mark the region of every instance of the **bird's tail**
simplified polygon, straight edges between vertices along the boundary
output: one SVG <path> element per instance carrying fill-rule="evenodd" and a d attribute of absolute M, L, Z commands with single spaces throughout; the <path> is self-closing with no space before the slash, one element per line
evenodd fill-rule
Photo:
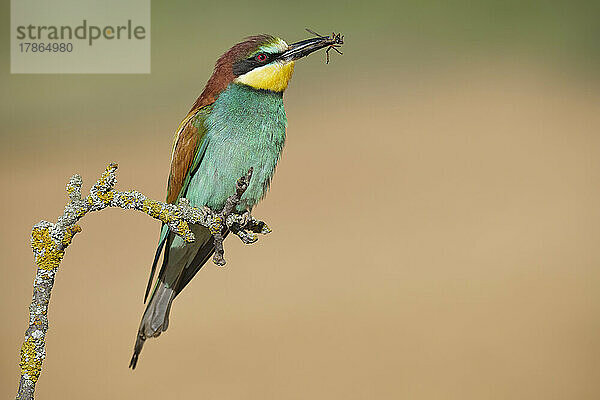
<path fill-rule="evenodd" d="M 132 358 L 129 365 L 130 368 L 135 369 L 138 359 L 146 339 L 153 337 L 158 337 L 162 332 L 167 330 L 169 322 L 169 313 L 171 305 L 176 293 L 173 289 L 168 287 L 166 283 L 158 280 L 156 288 L 150 300 L 142 317 L 140 324 Z"/>
<path fill-rule="evenodd" d="M 187 284 L 208 259 L 214 250 L 214 245 L 210 231 L 203 226 L 194 224 L 190 227 L 196 239 L 193 244 L 186 243 L 180 238 L 170 233 L 170 238 L 161 235 L 161 239 L 153 265 L 148 288 L 151 285 L 153 274 L 161 252 L 164 246 L 164 254 L 163 263 L 151 296 L 141 320 L 134 348 L 134 353 L 130 362 L 130 368 L 135 369 L 140 354 L 146 339 L 158 336 L 168 328 L 169 322 L 169 314 L 172 302 L 176 296 Z"/>

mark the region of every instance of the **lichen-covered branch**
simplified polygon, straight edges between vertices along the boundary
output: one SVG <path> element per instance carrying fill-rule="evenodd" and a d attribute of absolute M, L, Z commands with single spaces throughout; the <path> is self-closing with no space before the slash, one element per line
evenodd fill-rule
<path fill-rule="evenodd" d="M 237 235 L 244 243 L 249 244 L 257 240 L 257 233 L 265 234 L 271 231 L 264 222 L 254 219 L 248 212 L 241 214 L 234 212 L 252 177 L 252 168 L 246 176 L 240 178 L 236 185 L 236 193 L 228 199 L 223 210 L 217 212 L 206 207 L 198 208 L 191 207 L 187 199 L 180 199 L 178 204 L 169 204 L 153 200 L 136 191 L 119 191 L 115 190 L 117 164 L 113 163 L 108 165 L 100 178 L 91 189 L 89 195 L 83 198 L 81 193 L 82 181 L 80 175 L 73 175 L 66 188 L 71 201 L 65 206 L 64 213 L 58 218 L 56 223 L 41 221 L 32 228 L 31 243 L 37 268 L 30 311 L 29 324 L 21 350 L 21 376 L 17 396 L 18 400 L 33 399 L 36 382 L 40 375 L 43 361 L 45 357 L 45 338 L 48 328 L 47 314 L 50 296 L 56 273 L 66 250 L 76 233 L 81 232 L 77 222 L 89 212 L 101 210 L 108 207 L 116 207 L 141 211 L 169 226 L 170 230 L 188 242 L 194 242 L 194 236 L 188 225 L 199 224 L 208 228 L 213 234 L 215 242 L 215 255 L 213 261 L 219 266 L 225 265 L 223 245 L 223 231 L 228 230 Z"/>

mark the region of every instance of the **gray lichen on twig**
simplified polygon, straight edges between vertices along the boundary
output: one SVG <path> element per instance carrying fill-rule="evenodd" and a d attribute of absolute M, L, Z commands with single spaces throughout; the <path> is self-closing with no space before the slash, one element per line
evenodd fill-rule
<path fill-rule="evenodd" d="M 240 214 L 234 211 L 249 183 L 252 176 L 252 169 L 237 181 L 235 194 L 228 198 L 223 210 L 216 212 L 206 207 L 194 208 L 184 197 L 176 204 L 170 204 L 152 200 L 137 191 L 115 191 L 117 163 L 108 164 L 100 179 L 91 187 L 89 195 L 85 197 L 81 196 L 82 178 L 75 174 L 66 185 L 70 200 L 56 223 L 41 221 L 32 228 L 31 243 L 37 268 L 30 311 L 29 324 L 21 350 L 21 374 L 17 398 L 21 400 L 34 398 L 35 386 L 41 372 L 42 364 L 45 357 L 45 338 L 48 328 L 47 311 L 56 273 L 66 250 L 75 234 L 82 230 L 76 223 L 88 213 L 110 207 L 139 210 L 167 225 L 171 231 L 180 236 L 187 242 L 194 242 L 194 236 L 188 224 L 199 224 L 208 228 L 214 236 L 215 246 L 214 263 L 221 266 L 225 265 L 223 245 L 224 232 L 228 230 L 235 234 L 246 244 L 254 243 L 257 239 L 257 233 L 266 234 L 271 231 L 264 222 L 254 219 L 248 212 Z"/>

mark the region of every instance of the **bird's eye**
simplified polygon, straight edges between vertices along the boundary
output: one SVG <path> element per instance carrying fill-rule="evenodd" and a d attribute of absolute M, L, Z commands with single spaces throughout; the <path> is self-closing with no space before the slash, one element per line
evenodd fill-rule
<path fill-rule="evenodd" d="M 257 55 L 256 54 L 255 59 L 259 62 L 265 62 L 267 59 L 267 55 L 265 53 L 261 53 Z"/>

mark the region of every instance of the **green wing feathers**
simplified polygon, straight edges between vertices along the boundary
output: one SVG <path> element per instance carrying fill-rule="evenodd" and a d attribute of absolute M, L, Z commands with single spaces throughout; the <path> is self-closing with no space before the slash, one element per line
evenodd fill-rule
<path fill-rule="evenodd" d="M 204 126 L 204 120 L 212 108 L 212 104 L 196 110 L 192 110 L 181 123 L 175 138 L 167 189 L 167 203 L 175 203 L 186 191 L 193 173 L 200 163 L 206 147 L 206 130 Z M 168 226 L 162 225 L 158 246 L 152 266 L 144 297 L 144 303 L 147 300 L 152 284 L 161 253 L 163 252 L 169 232 Z"/>

